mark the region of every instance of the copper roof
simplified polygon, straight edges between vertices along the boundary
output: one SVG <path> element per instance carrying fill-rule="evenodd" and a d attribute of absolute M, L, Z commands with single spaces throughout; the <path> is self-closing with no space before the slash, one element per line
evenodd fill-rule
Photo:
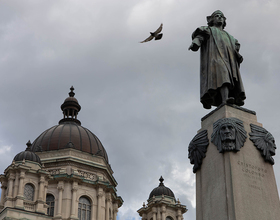
<path fill-rule="evenodd" d="M 40 165 L 41 163 L 41 161 L 38 155 L 32 151 L 31 150 L 31 145 L 30 141 L 28 141 L 26 150 L 19 153 L 14 157 L 14 161 L 21 161 L 26 160 L 39 163 Z"/>
<path fill-rule="evenodd" d="M 159 186 L 153 189 L 149 196 L 149 200 L 150 199 L 154 196 L 160 196 L 164 195 L 172 197 L 175 199 L 174 192 L 173 194 L 172 190 L 165 186 L 164 185 L 163 181 L 165 180 L 161 176 L 159 180 L 160 182 Z"/>
<path fill-rule="evenodd" d="M 91 131 L 86 128 L 81 126 L 81 122 L 77 119 L 77 115 L 81 108 L 76 98 L 74 98 L 75 93 L 73 92 L 74 88 L 71 87 L 68 98 L 66 98 L 64 102 L 61 106 L 63 112 L 64 118 L 60 120 L 58 125 L 52 127 L 43 132 L 31 145 L 32 151 L 47 151 L 58 150 L 68 148 L 72 148 L 95 155 L 102 156 L 108 163 L 108 157 L 105 149 L 99 139 Z"/>

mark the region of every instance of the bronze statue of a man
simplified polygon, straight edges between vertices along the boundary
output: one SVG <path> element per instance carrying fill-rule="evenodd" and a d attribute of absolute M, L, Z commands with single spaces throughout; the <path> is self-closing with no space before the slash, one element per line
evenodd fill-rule
<path fill-rule="evenodd" d="M 189 50 L 196 51 L 201 47 L 200 82 L 200 100 L 204 108 L 209 109 L 213 106 L 218 106 L 225 103 L 234 104 L 240 106 L 244 105 L 244 101 L 246 98 L 244 89 L 239 69 L 240 64 L 243 60 L 242 56 L 239 53 L 240 44 L 238 42 L 235 38 L 223 30 L 226 25 L 226 19 L 221 11 L 217 10 L 212 15 L 207 17 L 208 26 L 203 26 L 196 29 L 192 35 L 192 43 L 189 48 Z"/>

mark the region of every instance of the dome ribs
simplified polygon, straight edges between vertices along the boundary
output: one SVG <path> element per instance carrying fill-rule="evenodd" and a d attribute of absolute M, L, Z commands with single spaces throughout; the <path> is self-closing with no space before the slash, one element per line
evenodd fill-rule
<path fill-rule="evenodd" d="M 81 149 L 83 146 L 82 137 L 81 132 L 81 128 L 80 130 L 79 126 L 76 125 L 76 127 L 79 133 L 79 144 Z"/>
<path fill-rule="evenodd" d="M 89 135 L 89 132 L 92 133 L 86 129 L 84 129 L 87 135 L 88 140 L 90 145 L 90 149 L 89 147 L 90 151 L 89 153 L 93 154 L 93 148 L 92 150 L 93 146 L 92 148 L 92 142 L 90 141 L 92 141 Z M 82 151 L 82 146 L 81 149 Z"/>

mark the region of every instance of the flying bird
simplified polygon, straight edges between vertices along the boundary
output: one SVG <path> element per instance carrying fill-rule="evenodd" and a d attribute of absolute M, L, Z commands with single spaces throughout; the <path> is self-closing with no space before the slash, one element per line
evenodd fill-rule
<path fill-rule="evenodd" d="M 162 30 L 163 24 L 161 24 L 159 28 L 154 32 L 150 32 L 151 35 L 146 39 L 143 41 L 139 43 L 142 43 L 147 42 L 153 40 L 151 39 L 155 38 L 155 40 L 160 40 L 162 38 L 163 34 L 159 32 L 163 31 Z"/>

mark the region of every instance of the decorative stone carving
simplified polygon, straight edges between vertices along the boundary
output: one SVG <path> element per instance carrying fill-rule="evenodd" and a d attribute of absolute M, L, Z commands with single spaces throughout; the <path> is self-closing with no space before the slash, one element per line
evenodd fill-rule
<path fill-rule="evenodd" d="M 269 132 L 265 129 L 259 126 L 252 124 L 250 124 L 251 130 L 252 132 L 249 133 L 250 137 L 250 139 L 261 153 L 261 154 L 266 162 L 268 162 L 273 165 L 274 163 L 274 159 L 271 157 L 275 155 L 275 151 L 276 147 L 274 138 L 270 132 Z"/>
<path fill-rule="evenodd" d="M 93 181 L 97 180 L 97 179 L 96 175 L 91 173 L 79 170 L 78 171 L 78 175 L 81 176 L 82 176 L 86 179 L 92 180 Z"/>
<path fill-rule="evenodd" d="M 226 151 L 235 151 L 235 152 L 239 151 L 241 147 L 243 147 L 245 141 L 247 137 L 247 133 L 244 128 L 243 123 L 242 121 L 236 118 L 222 118 L 224 119 L 220 119 L 213 124 L 213 132 L 211 136 L 211 142 L 216 145 L 219 152 L 222 153 Z"/>
<path fill-rule="evenodd" d="M 51 175 L 55 175 L 60 174 L 60 169 L 53 169 L 51 170 L 47 170 L 49 171 Z"/>
<path fill-rule="evenodd" d="M 190 143 L 188 149 L 189 154 L 188 157 L 190 159 L 190 163 L 193 164 L 194 164 L 193 171 L 195 174 L 197 170 L 200 169 L 203 159 L 206 155 L 207 148 L 209 144 L 208 134 L 207 130 L 203 130 L 196 135 L 195 136 Z"/>

